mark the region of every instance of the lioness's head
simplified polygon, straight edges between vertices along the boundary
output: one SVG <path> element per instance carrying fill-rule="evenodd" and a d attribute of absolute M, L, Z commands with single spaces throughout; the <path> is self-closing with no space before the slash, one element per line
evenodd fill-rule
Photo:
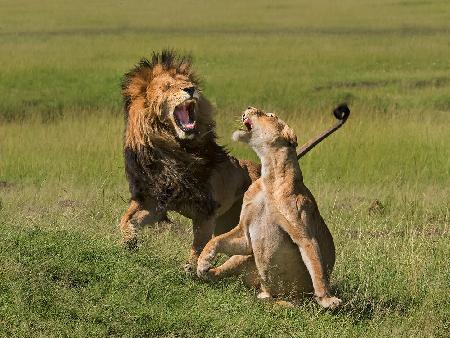
<path fill-rule="evenodd" d="M 248 143 L 256 150 L 269 147 L 297 147 L 297 139 L 293 130 L 283 121 L 274 114 L 265 112 L 253 107 L 249 107 L 244 112 L 242 116 L 242 122 L 245 130 L 238 130 L 233 133 L 233 140 Z"/>
<path fill-rule="evenodd" d="M 131 146 L 137 146 L 145 143 L 147 138 L 164 135 L 166 139 L 171 136 L 181 139 L 193 140 L 199 134 L 205 133 L 205 128 L 212 128 L 210 105 L 202 96 L 197 79 L 191 68 L 191 58 L 184 56 L 176 56 L 173 51 L 164 51 L 159 54 L 154 54 L 151 61 L 144 59 L 132 70 L 124 76 L 122 91 L 125 101 L 125 109 L 127 116 L 126 143 L 129 142 Z"/>

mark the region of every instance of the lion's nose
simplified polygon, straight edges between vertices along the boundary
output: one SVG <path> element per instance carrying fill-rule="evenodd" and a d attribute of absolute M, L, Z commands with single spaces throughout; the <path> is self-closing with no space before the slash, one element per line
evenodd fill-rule
<path fill-rule="evenodd" d="M 193 97 L 195 91 L 195 87 L 189 87 L 182 89 L 190 95 L 190 97 Z"/>

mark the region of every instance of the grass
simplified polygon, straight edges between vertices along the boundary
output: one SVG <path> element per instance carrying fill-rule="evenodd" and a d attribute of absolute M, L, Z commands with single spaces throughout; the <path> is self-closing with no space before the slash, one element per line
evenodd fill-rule
<path fill-rule="evenodd" d="M 0 38 L 2 42 L 0 90 L 3 94 L 0 103 L 0 116 L 5 120 L 36 114 L 45 120 L 69 113 L 101 109 L 116 112 L 120 111 L 121 100 L 118 94 L 118 84 L 123 73 L 143 56 L 167 46 L 194 53 L 197 68 L 207 84 L 205 91 L 223 114 L 239 111 L 249 104 L 286 111 L 323 110 L 342 100 L 348 100 L 357 111 L 368 111 L 377 114 L 399 110 L 421 112 L 425 110 L 450 111 L 449 51 L 449 15 L 445 1 L 432 1 L 423 3 L 345 0 L 335 4 L 328 1 L 307 2 L 284 1 L 275 5 L 270 1 L 238 3 L 234 2 L 209 1 L 207 5 L 192 1 L 173 2 L 132 0 L 125 3 L 97 1 L 79 4 L 46 0 L 38 2 L 3 1 Z"/>
<path fill-rule="evenodd" d="M 386 1 L 296 2 L 193 2 L 109 2 L 63 3 L 48 1 L 3 1 L 0 17 L 1 65 L 0 88 L 0 228 L 4 231 L 0 243 L 0 336 L 129 336 L 186 336 L 443 337 L 448 335 L 450 306 L 450 270 L 447 257 L 450 250 L 450 140 L 449 13 L 444 1 Z M 238 157 L 256 159 L 246 147 L 231 142 L 229 138 L 239 112 L 249 104 L 276 111 L 296 130 L 300 144 L 332 124 L 331 107 L 341 100 L 348 100 L 353 111 L 347 125 L 300 161 L 306 182 L 314 194 L 336 241 L 337 261 L 332 282 L 335 292 L 345 301 L 342 308 L 334 313 L 324 311 L 307 298 L 299 308 L 287 309 L 256 301 L 254 291 L 246 289 L 237 277 L 215 284 L 204 283 L 182 273 L 192 235 L 189 220 L 171 213 L 173 225 L 161 224 L 142 232 L 138 252 L 128 252 L 121 247 L 117 224 L 128 198 L 121 149 L 123 125 L 119 87 L 121 75 L 142 56 L 166 46 L 193 52 L 206 93 L 216 105 L 219 139 Z"/>

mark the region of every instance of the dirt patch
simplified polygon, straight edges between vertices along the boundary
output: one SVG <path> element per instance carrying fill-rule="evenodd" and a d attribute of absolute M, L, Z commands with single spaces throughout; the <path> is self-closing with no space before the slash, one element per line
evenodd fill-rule
<path fill-rule="evenodd" d="M 446 227 L 431 226 L 427 226 L 422 228 L 408 229 L 398 231 L 380 230 L 359 231 L 357 230 L 346 230 L 345 233 L 350 239 L 355 239 L 359 240 L 364 239 L 375 239 L 388 238 L 423 237 L 432 238 L 436 239 L 444 237 L 450 237 L 450 230 Z"/>
<path fill-rule="evenodd" d="M 390 85 L 398 85 L 405 88 L 410 89 L 419 89 L 428 87 L 431 88 L 441 88 L 447 86 L 450 82 L 450 77 L 437 77 L 435 78 L 426 79 L 418 80 L 405 80 L 401 79 L 379 80 L 346 81 L 341 81 L 329 83 L 321 86 L 314 87 L 314 91 L 321 91 L 335 89 L 344 89 L 367 88 L 375 88 L 384 87 Z"/>
<path fill-rule="evenodd" d="M 382 80 L 378 81 L 342 81 L 330 83 L 322 86 L 318 86 L 313 89 L 316 91 L 320 91 L 334 89 L 344 89 L 361 88 L 365 88 L 384 87 L 387 85 L 400 82 L 399 80 Z"/>
<path fill-rule="evenodd" d="M 414 229 L 411 231 L 411 235 L 414 236 L 422 236 L 431 238 L 450 237 L 450 232 L 448 228 L 442 228 L 434 225 L 430 225 L 420 229 Z"/>
<path fill-rule="evenodd" d="M 7 190 L 11 189 L 15 187 L 15 184 L 8 182 L 4 180 L 0 180 L 0 190 Z"/>

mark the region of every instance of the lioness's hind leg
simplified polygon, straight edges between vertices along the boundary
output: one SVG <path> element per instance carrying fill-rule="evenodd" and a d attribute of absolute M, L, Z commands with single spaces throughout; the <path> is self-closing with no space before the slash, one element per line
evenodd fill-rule
<path fill-rule="evenodd" d="M 263 300 L 272 300 L 272 295 L 267 290 L 264 286 L 265 285 L 261 284 L 261 289 L 259 293 L 257 294 L 257 298 Z"/>
<path fill-rule="evenodd" d="M 122 236 L 122 240 L 126 247 L 133 250 L 137 245 L 137 233 L 140 228 L 145 225 L 152 224 L 158 221 L 162 217 L 151 209 L 148 205 L 144 205 L 139 202 L 135 200 L 132 200 L 129 207 L 123 216 L 120 222 L 120 229 Z"/>
<path fill-rule="evenodd" d="M 323 307 L 332 310 L 338 307 L 342 302 L 342 300 L 334 296 L 330 296 L 328 297 L 321 297 L 323 298 L 316 297 L 316 301 Z"/>

